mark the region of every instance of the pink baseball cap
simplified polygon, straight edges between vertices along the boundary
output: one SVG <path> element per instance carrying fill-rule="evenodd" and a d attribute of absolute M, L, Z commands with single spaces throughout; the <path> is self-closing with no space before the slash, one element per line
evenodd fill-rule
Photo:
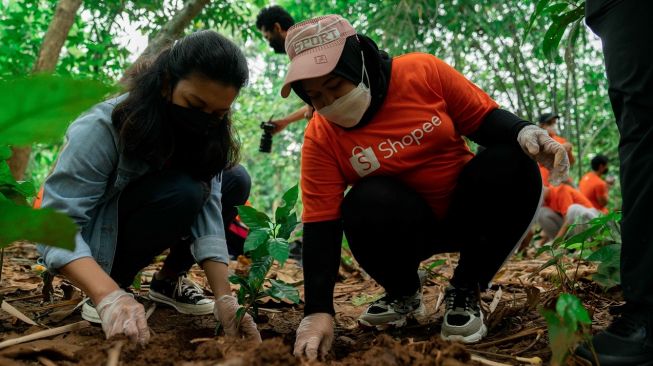
<path fill-rule="evenodd" d="M 322 76 L 327 74 L 334 70 L 342 53 L 347 37 L 357 34 L 355 30 L 347 20 L 338 15 L 327 15 L 298 23 L 288 29 L 285 42 L 285 49 L 291 61 L 281 92 L 281 97 L 286 98 L 290 93 L 292 82 Z"/>

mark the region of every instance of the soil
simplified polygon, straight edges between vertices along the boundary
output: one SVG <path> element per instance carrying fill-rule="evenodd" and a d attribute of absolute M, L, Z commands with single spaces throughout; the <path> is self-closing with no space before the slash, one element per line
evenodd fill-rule
<path fill-rule="evenodd" d="M 525 364 L 514 357 L 540 359 L 546 365 L 550 357 L 545 322 L 538 312 L 538 307 L 553 302 L 557 293 L 554 272 L 536 271 L 548 258 L 533 258 L 529 251 L 520 258 L 512 258 L 495 278 L 493 287 L 482 296 L 489 334 L 479 344 L 467 345 L 442 341 L 439 337 L 444 305 L 439 304 L 456 262 L 455 256 L 437 256 L 429 260 L 446 259 L 447 263 L 437 268 L 424 287 L 428 316 L 421 324 L 413 322 L 402 328 L 379 331 L 359 327 L 356 318 L 383 290 L 354 264 L 342 266 L 333 298 L 337 312 L 334 347 L 326 360 L 308 362 L 292 356 L 294 332 L 302 317 L 302 306 L 264 299 L 258 325 L 264 342 L 258 346 L 226 339 L 223 334 L 215 335 L 216 322 L 212 315 L 202 316 L 183 315 L 166 306 L 158 305 L 148 322 L 152 331 L 151 342 L 145 348 L 119 339 L 105 340 L 101 327 L 94 326 L 53 337 L 35 347 L 30 344 L 0 349 L 0 365 L 105 365 L 109 351 L 119 342 L 124 343 L 120 351 L 120 365 L 173 365 L 190 366 L 229 365 L 436 365 L 440 366 L 483 365 L 477 361 L 478 357 L 505 365 Z M 42 282 L 34 265 L 37 255 L 31 243 L 17 243 L 6 250 L 0 293 L 4 299 L 32 319 L 48 327 L 56 327 L 82 320 L 79 311 L 72 311 L 82 296 L 59 278 L 54 281 L 55 296 L 53 302 L 42 302 L 41 294 Z M 595 268 L 579 268 L 579 295 L 593 314 L 594 331 L 604 327 L 611 321 L 610 307 L 620 304 L 619 292 L 604 293 L 586 278 Z M 42 329 L 42 327 L 30 326 L 4 312 L 0 312 L 0 342 Z M 301 266 L 292 260 L 283 268 L 273 268 L 272 275 L 289 283 L 296 283 L 303 297 Z M 161 263 L 156 263 L 143 271 L 139 298 L 148 310 L 152 304 L 146 297 L 148 281 Z M 208 291 L 201 271 L 194 267 L 190 276 Z M 241 271 L 246 263 L 234 261 L 229 267 L 234 271 Z"/>

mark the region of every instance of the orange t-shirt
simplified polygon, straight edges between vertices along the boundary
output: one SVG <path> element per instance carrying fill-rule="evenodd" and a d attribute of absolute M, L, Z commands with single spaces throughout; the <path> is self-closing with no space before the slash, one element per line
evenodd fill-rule
<path fill-rule="evenodd" d="M 568 140 L 554 133 L 550 132 L 549 133 L 550 137 L 554 140 L 562 145 L 568 144 Z M 575 159 L 572 150 L 567 150 L 567 153 L 570 165 L 574 163 Z"/>
<path fill-rule="evenodd" d="M 564 216 L 567 212 L 568 208 L 573 204 L 579 204 L 589 208 L 593 207 L 591 202 L 580 192 L 568 184 L 562 184 L 558 186 L 549 186 L 549 193 L 544 202 L 544 206 L 548 207 L 554 211 L 559 213 Z"/>
<path fill-rule="evenodd" d="M 499 106 L 489 96 L 446 63 L 432 55 L 419 53 L 412 53 L 394 58 L 388 92 L 383 104 L 369 123 L 357 129 L 347 130 L 329 122 L 316 111 L 306 129 L 302 151 L 301 183 L 304 223 L 338 219 L 345 189 L 365 176 L 392 176 L 400 180 L 420 194 L 428 203 L 438 217 L 444 217 L 459 175 L 463 167 L 474 155 L 461 137 L 477 130 L 487 114 Z"/>
<path fill-rule="evenodd" d="M 548 182 L 549 174 L 549 170 L 545 167 L 542 165 L 538 163 L 538 165 L 540 172 L 543 184 L 545 187 L 549 187 L 550 185 L 549 180 Z"/>
<path fill-rule="evenodd" d="M 599 198 L 608 199 L 608 184 L 594 172 L 592 171 L 582 177 L 579 183 L 579 190 L 587 197 L 594 207 L 604 213 L 608 213 L 608 209 L 599 203 Z"/>

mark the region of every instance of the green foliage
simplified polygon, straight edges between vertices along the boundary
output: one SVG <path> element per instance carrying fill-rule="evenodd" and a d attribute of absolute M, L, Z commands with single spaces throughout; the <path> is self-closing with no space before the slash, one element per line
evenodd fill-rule
<path fill-rule="evenodd" d="M 77 225 L 67 216 L 48 209 L 34 210 L 26 206 L 26 198 L 33 196 L 37 192 L 33 182 L 19 182 L 15 181 L 5 160 L 11 156 L 11 150 L 5 145 L 20 145 L 58 141 L 72 119 L 107 93 L 110 88 L 98 82 L 46 75 L 39 75 L 25 78 L 14 78 L 0 82 L 0 98 L 5 102 L 0 114 L 0 248 L 18 240 L 26 240 L 74 250 L 74 238 L 77 231 Z"/>
<path fill-rule="evenodd" d="M 296 185 L 286 191 L 282 198 L 282 204 L 277 208 L 274 221 L 266 214 L 248 206 L 239 206 L 238 210 L 241 220 L 251 229 L 244 245 L 244 251 L 252 258 L 252 263 L 246 276 L 233 275 L 229 277 L 230 282 L 240 285 L 237 298 L 241 307 L 236 317 L 240 320 L 247 310 L 256 318 L 258 314 L 258 300 L 266 295 L 281 300 L 289 300 L 295 303 L 299 303 L 299 294 L 296 288 L 278 280 L 266 279 L 268 272 L 276 260 L 282 267 L 289 257 L 289 247 L 288 238 L 297 224 L 296 214 L 294 210 L 298 195 L 298 186 Z M 267 280 L 269 284 L 268 288 L 262 288 Z"/>
<path fill-rule="evenodd" d="M 0 81 L 0 100 L 3 100 L 3 107 L 0 111 L 0 145 L 25 145 L 37 142 L 44 143 L 59 142 L 69 123 L 82 111 L 86 110 L 113 89 L 99 82 L 88 80 L 77 80 L 49 75 L 37 75 L 24 78 L 18 78 Z"/>
<path fill-rule="evenodd" d="M 552 351 L 551 365 L 561 365 L 569 353 L 579 341 L 589 338 L 589 333 L 585 326 L 590 325 L 591 321 L 589 314 L 578 298 L 573 295 L 566 293 L 562 293 L 558 298 L 556 304 L 555 311 L 548 309 L 540 309 L 540 312 L 547 322 L 550 347 Z"/>
<path fill-rule="evenodd" d="M 74 241 L 75 236 L 78 229 L 74 222 L 67 216 L 48 209 L 35 210 L 25 206 L 17 205 L 11 202 L 5 200 L 0 202 L 0 247 L 4 247 L 18 240 L 26 240 L 63 248 L 73 250 L 75 246 Z"/>
<path fill-rule="evenodd" d="M 621 215 L 618 211 L 606 215 L 600 216 L 587 223 L 576 223 L 570 226 L 568 233 L 573 231 L 574 227 L 581 225 L 587 225 L 586 229 L 574 235 L 561 237 L 548 244 L 544 245 L 536 251 L 536 257 L 548 251 L 551 257 L 538 270 L 538 272 L 555 265 L 559 278 L 559 284 L 563 290 L 574 291 L 575 278 L 570 279 L 565 272 L 572 266 L 564 260 L 568 257 L 575 258 L 579 264 L 583 261 L 599 262 L 598 272 L 592 276 L 593 280 L 606 289 L 616 286 L 620 283 L 619 274 L 619 264 L 621 241 L 618 223 L 621 219 Z"/>

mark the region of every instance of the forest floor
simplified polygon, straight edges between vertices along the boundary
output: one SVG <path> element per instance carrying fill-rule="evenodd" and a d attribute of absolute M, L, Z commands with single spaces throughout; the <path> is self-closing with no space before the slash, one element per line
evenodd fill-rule
<path fill-rule="evenodd" d="M 559 292 L 553 267 L 538 271 L 548 257 L 533 258 L 534 249 L 530 249 L 525 253 L 513 257 L 496 276 L 492 288 L 484 293 L 482 297 L 489 332 L 487 337 L 474 346 L 441 341 L 439 335 L 444 309 L 442 302 L 443 294 L 456 262 L 456 256 L 437 255 L 424 264 L 445 258 L 445 263 L 435 268 L 423 289 L 429 317 L 423 323 L 380 332 L 359 327 L 356 319 L 369 303 L 379 297 L 383 290 L 355 265 L 341 266 L 339 280 L 335 290 L 336 324 L 334 347 L 327 359 L 310 365 L 452 365 L 508 365 L 548 364 L 550 354 L 545 320 L 538 313 L 538 307 L 553 305 Z M 264 342 L 258 346 L 226 340 L 223 335 L 215 336 L 216 322 L 212 315 L 202 316 L 182 315 L 163 305 L 157 305 L 148 322 L 152 331 L 151 342 L 144 348 L 120 339 L 105 340 L 101 327 L 92 326 L 45 339 L 0 349 L 0 365 L 105 365 L 112 351 L 119 356 L 121 365 L 182 365 L 187 366 L 230 365 L 293 365 L 310 364 L 292 357 L 294 332 L 302 317 L 302 305 L 287 304 L 265 298 L 258 325 Z M 81 299 L 81 293 L 57 277 L 54 282 L 55 293 L 53 302 L 44 302 L 41 295 L 43 283 L 35 263 L 38 256 L 32 244 L 16 243 L 5 250 L 0 296 L 40 325 L 31 326 L 0 310 L 0 342 L 38 331 L 81 321 L 80 311 L 73 311 Z M 604 292 L 587 278 L 595 269 L 582 264 L 571 268 L 570 276 L 577 275 L 579 287 L 577 294 L 590 311 L 593 321 L 592 332 L 604 328 L 611 319 L 610 308 L 621 304 L 619 291 Z M 290 259 L 283 268 L 274 267 L 271 276 L 297 286 L 303 296 L 301 267 Z M 149 280 L 160 264 L 154 264 L 143 271 L 139 298 L 148 310 L 154 304 L 146 298 Z M 190 276 L 208 291 L 202 272 L 194 266 Z M 242 270 L 243 263 L 235 261 L 229 267 L 235 271 Z M 570 358 L 568 364 L 583 364 Z"/>

